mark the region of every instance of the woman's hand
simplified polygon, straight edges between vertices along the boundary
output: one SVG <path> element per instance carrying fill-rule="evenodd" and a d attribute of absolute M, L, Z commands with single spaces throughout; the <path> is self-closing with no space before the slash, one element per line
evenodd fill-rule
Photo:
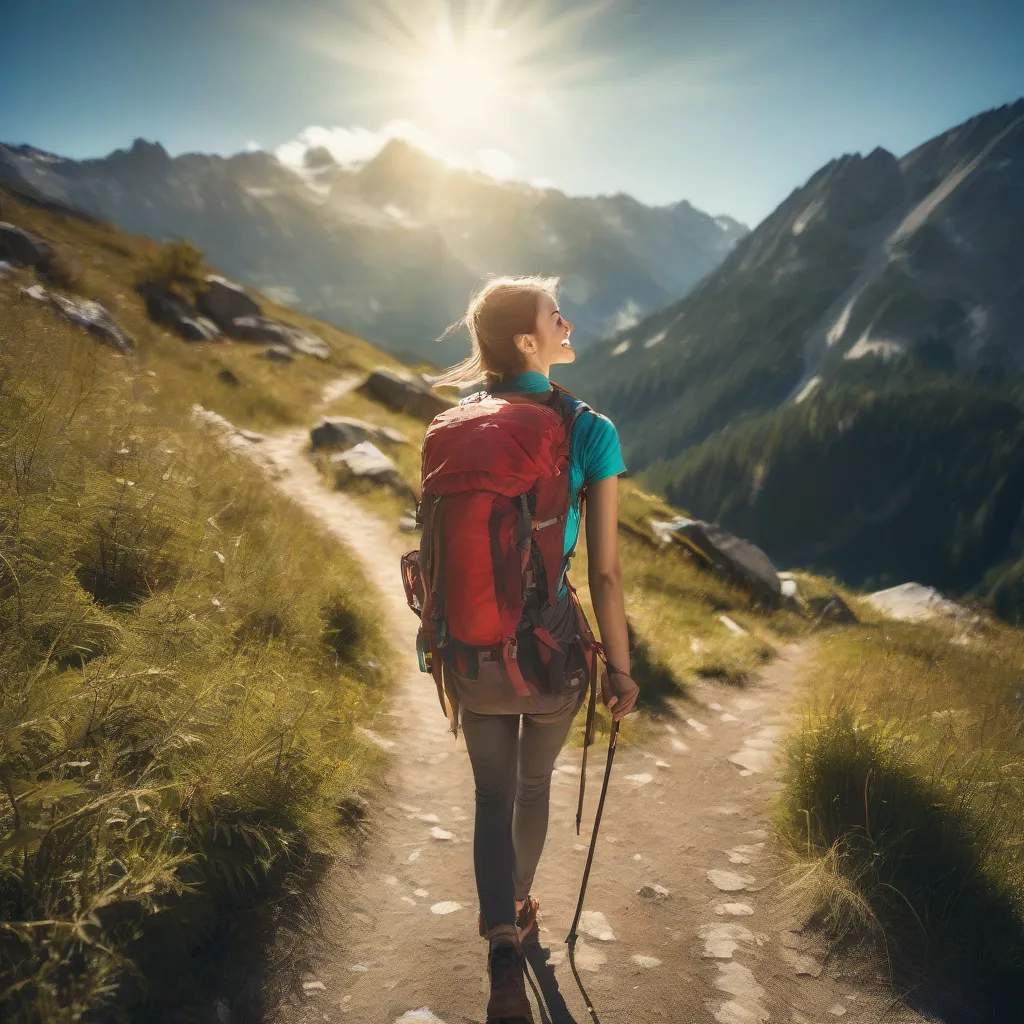
<path fill-rule="evenodd" d="M 612 711 L 612 718 L 617 722 L 634 710 L 639 694 L 639 688 L 630 676 L 622 672 L 606 670 L 602 672 L 601 681 L 601 690 L 603 703 Z"/>

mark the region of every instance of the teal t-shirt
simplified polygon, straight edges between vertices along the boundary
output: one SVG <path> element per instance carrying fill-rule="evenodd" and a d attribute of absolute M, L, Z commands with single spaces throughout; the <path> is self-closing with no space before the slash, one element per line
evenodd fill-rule
<path fill-rule="evenodd" d="M 581 491 L 592 483 L 626 472 L 617 431 L 610 418 L 588 409 L 577 420 L 573 430 L 570 449 L 570 509 L 566 524 L 564 550 L 566 555 L 575 547 L 579 534 L 581 515 Z M 550 390 L 550 382 L 544 374 L 532 371 L 502 382 L 494 391 L 514 391 L 528 393 L 544 393 Z M 566 589 L 563 583 L 558 596 L 563 596 Z"/>

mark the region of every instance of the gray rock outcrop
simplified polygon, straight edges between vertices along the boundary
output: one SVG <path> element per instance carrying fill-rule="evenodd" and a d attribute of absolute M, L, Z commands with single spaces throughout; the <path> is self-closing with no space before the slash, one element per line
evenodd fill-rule
<path fill-rule="evenodd" d="M 135 339 L 120 326 L 108 310 L 98 302 L 80 299 L 73 299 L 50 292 L 49 298 L 51 303 L 58 313 L 71 323 L 83 328 L 98 339 L 125 354 L 135 352 Z"/>
<path fill-rule="evenodd" d="M 403 434 L 390 428 L 376 425 L 360 419 L 348 417 L 325 418 L 310 431 L 311 447 L 313 451 L 329 448 L 342 448 L 365 441 L 371 441 L 395 444 L 407 443 L 408 438 Z"/>
<path fill-rule="evenodd" d="M 323 360 L 330 359 L 331 350 L 323 340 L 307 331 L 263 315 L 236 317 L 232 322 L 230 332 L 233 337 L 243 341 L 266 343 L 287 348 Z"/>
<path fill-rule="evenodd" d="M 335 470 L 335 482 L 337 486 L 345 486 L 353 482 L 362 482 L 377 486 L 387 486 L 400 495 L 409 496 L 413 493 L 402 478 L 395 464 L 374 445 L 369 441 L 363 441 L 347 451 L 331 456 L 330 461 Z"/>
<path fill-rule="evenodd" d="M 32 300 L 49 304 L 62 318 L 75 325 L 83 328 L 99 340 L 125 355 L 135 352 L 135 342 L 133 337 L 119 325 L 109 311 L 99 302 L 63 296 L 53 292 L 49 292 L 40 285 L 36 284 L 24 289 L 21 295 Z"/>
<path fill-rule="evenodd" d="M 327 343 L 317 336 L 309 332 L 291 325 L 287 325 L 289 330 L 289 345 L 295 351 L 325 361 L 331 357 L 331 351 Z"/>
<path fill-rule="evenodd" d="M 13 265 L 32 266 L 44 268 L 48 265 L 53 255 L 52 247 L 41 238 L 8 222 L 0 222 L 0 259 Z"/>
<path fill-rule="evenodd" d="M 199 312 L 216 323 L 219 328 L 226 333 L 231 333 L 234 319 L 241 317 L 261 317 L 261 308 L 246 292 L 242 286 L 218 275 L 207 275 L 206 280 L 206 290 L 198 297 L 196 305 Z"/>
<path fill-rule="evenodd" d="M 262 357 L 268 361 L 284 363 L 293 363 L 295 357 L 291 350 L 286 347 L 274 345 L 268 348 L 263 352 Z"/>
<path fill-rule="evenodd" d="M 432 389 L 422 378 L 409 373 L 402 373 L 384 368 L 379 368 L 369 374 L 366 380 L 357 390 L 396 411 L 403 412 L 425 421 L 430 421 L 439 413 L 451 407 L 453 402 Z"/>
<path fill-rule="evenodd" d="M 188 301 L 163 286 L 149 283 L 138 285 L 137 291 L 145 300 L 148 316 L 155 322 L 168 326 L 187 340 L 198 341 L 210 341 L 218 339 L 221 335 L 221 331 L 213 321 L 197 314 Z"/>

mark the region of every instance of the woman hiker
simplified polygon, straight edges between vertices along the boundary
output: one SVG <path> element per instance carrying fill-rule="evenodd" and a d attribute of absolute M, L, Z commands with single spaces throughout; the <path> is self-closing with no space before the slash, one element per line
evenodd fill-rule
<path fill-rule="evenodd" d="M 618 542 L 618 477 L 625 469 L 615 425 L 548 381 L 550 368 L 576 359 L 570 343 L 571 324 L 559 311 L 555 296 L 557 280 L 528 277 L 491 279 L 471 300 L 464 321 L 471 338 L 471 356 L 432 380 L 434 386 L 465 386 L 484 381 L 485 394 L 502 400 L 496 405 L 542 404 L 568 411 L 568 488 L 566 513 L 557 519 L 565 532 L 554 565 L 557 570 L 557 598 L 533 620 L 544 643 L 509 642 L 513 659 L 464 646 L 465 658 L 444 657 L 443 704 L 461 720 L 475 781 L 474 865 L 480 906 L 480 932 L 489 942 L 488 969 L 490 984 L 487 1021 L 531 1021 L 520 943 L 537 925 L 539 901 L 530 893 L 547 832 L 551 774 L 574 718 L 586 699 L 588 672 L 572 672 L 573 654 L 563 668 L 560 659 L 567 643 L 579 640 L 578 605 L 564 574 L 579 533 L 582 499 L 585 494 L 589 586 L 607 666 L 600 679 L 602 699 L 617 721 L 634 709 L 639 689 L 631 677 Z M 555 661 L 563 672 L 549 689 L 526 681 L 529 649 L 535 652 L 536 678 Z M 555 518 L 539 523 L 540 511 L 530 508 L 527 514 L 526 548 Z M 431 481 L 431 434 L 424 441 L 424 494 L 427 499 Z M 457 576 L 448 574 L 447 607 L 452 613 Z M 484 458 L 482 465 L 495 466 L 498 454 Z M 448 451 L 436 464 L 448 465 Z"/>

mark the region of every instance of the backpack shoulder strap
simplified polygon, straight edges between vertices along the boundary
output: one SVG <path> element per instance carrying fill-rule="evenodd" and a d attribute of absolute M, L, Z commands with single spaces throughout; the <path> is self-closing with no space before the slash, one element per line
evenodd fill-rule
<path fill-rule="evenodd" d="M 552 395 L 548 403 L 562 418 L 566 426 L 567 436 L 571 439 L 572 431 L 582 412 L 591 411 L 591 407 L 575 396 L 567 389 L 551 380 Z"/>

